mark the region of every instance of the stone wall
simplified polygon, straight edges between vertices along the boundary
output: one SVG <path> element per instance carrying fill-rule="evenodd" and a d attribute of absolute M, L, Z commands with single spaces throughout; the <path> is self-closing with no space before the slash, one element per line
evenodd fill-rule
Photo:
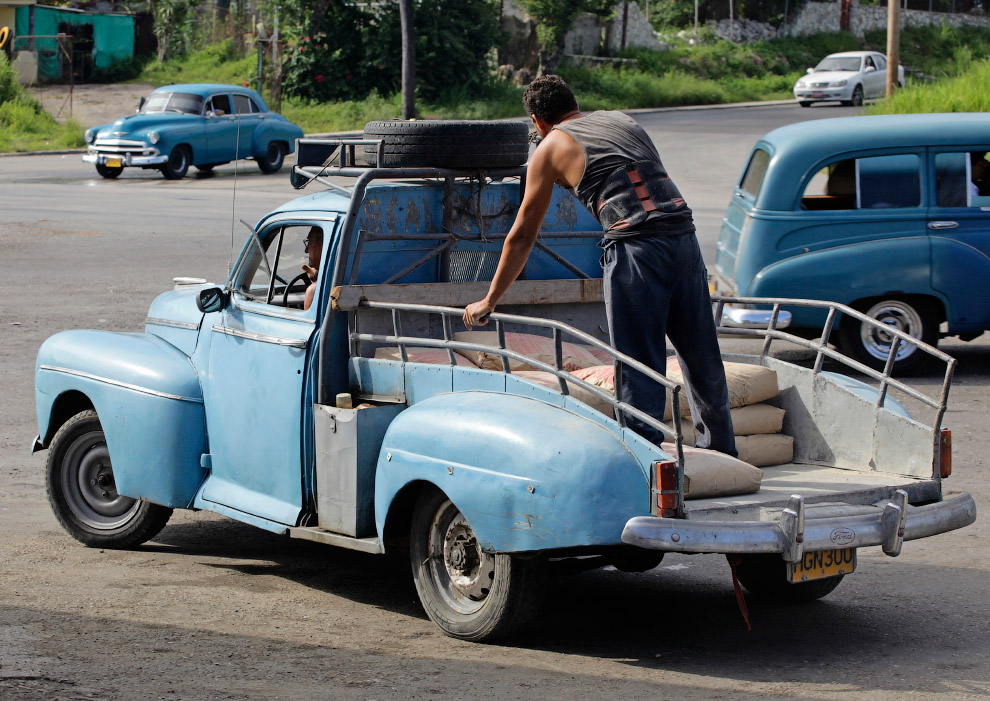
<path fill-rule="evenodd" d="M 822 32 L 839 31 L 840 7 L 839 2 L 807 2 L 801 8 L 794 21 L 782 28 L 779 34 L 793 36 L 802 36 Z M 974 15 L 955 13 L 942 13 L 913 10 L 900 10 L 900 27 L 911 27 L 948 24 L 952 26 L 975 25 L 990 27 L 990 18 Z M 878 29 L 886 29 L 888 8 L 884 6 L 863 6 L 852 0 L 850 12 L 850 30 L 861 39 L 866 31 Z"/>

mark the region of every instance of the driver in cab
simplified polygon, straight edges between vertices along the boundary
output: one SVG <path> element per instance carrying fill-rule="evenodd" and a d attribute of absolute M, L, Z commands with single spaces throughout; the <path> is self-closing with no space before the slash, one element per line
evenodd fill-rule
<path fill-rule="evenodd" d="M 311 308 L 316 292 L 316 281 L 318 276 L 321 259 L 323 239 L 323 231 L 321 227 L 313 226 L 304 241 L 304 252 L 308 257 L 308 261 L 301 266 L 303 271 L 307 274 L 309 281 L 304 295 L 303 310 Z"/>

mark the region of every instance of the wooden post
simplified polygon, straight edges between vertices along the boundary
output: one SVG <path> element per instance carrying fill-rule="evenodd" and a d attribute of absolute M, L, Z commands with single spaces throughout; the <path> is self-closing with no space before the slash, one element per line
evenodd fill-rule
<path fill-rule="evenodd" d="M 899 71 L 899 0 L 888 0 L 888 31 L 887 54 L 886 95 L 889 99 L 893 94 L 897 86 Z"/>
<path fill-rule="evenodd" d="M 627 30 L 629 6 L 628 0 L 623 3 L 622 29 L 621 36 L 621 50 L 625 52 L 627 40 Z"/>
<path fill-rule="evenodd" d="M 402 37 L 401 84 L 402 100 L 402 111 L 404 119 L 412 119 L 416 117 L 415 100 L 415 74 L 416 70 L 414 21 L 412 0 L 399 0 Z"/>

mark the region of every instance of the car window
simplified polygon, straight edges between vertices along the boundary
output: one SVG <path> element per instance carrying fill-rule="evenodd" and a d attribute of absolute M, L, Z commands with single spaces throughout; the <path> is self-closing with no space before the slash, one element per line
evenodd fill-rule
<path fill-rule="evenodd" d="M 756 148 L 751 157 L 743 176 L 739 187 L 744 192 L 755 199 L 761 187 L 770 159 L 770 153 L 761 148 Z"/>
<path fill-rule="evenodd" d="M 875 63 L 878 70 L 884 70 L 886 67 L 886 59 L 882 56 L 876 54 L 873 58 Z"/>
<path fill-rule="evenodd" d="M 238 114 L 244 114 L 257 113 L 259 110 L 253 101 L 249 96 L 241 94 L 234 94 L 233 97 L 234 105 Z"/>
<path fill-rule="evenodd" d="M 864 61 L 864 68 L 867 67 L 872 67 L 876 68 L 876 66 L 872 57 L 868 56 L 867 56 Z"/>
<path fill-rule="evenodd" d="M 288 225 L 267 231 L 263 244 L 266 253 L 263 257 L 258 246 L 252 246 L 243 260 L 236 275 L 234 289 L 250 301 L 282 306 L 285 299 L 286 286 L 303 273 L 302 265 L 310 263 L 305 244 L 312 238 L 313 229 L 317 229 L 317 237 L 322 229 L 308 225 Z M 308 285 L 308 280 L 298 280 L 291 287 L 288 298 L 288 307 L 301 309 L 303 296 Z"/>
<path fill-rule="evenodd" d="M 802 195 L 801 208 L 808 210 L 842 210 L 916 207 L 920 205 L 920 158 L 915 154 L 899 154 L 856 159 L 846 159 L 834 162 L 819 170 L 812 176 Z"/>
<path fill-rule="evenodd" d="M 944 207 L 990 207 L 990 154 L 985 149 L 976 151 L 951 153 L 938 153 L 935 157 L 936 185 L 936 200 L 938 205 Z"/>
<path fill-rule="evenodd" d="M 849 71 L 856 72 L 860 70 L 861 60 L 859 57 L 826 57 L 814 68 L 815 72 L 832 71 Z"/>
<path fill-rule="evenodd" d="M 219 94 L 211 97 L 207 107 L 208 110 L 212 110 L 215 115 L 220 116 L 232 114 L 232 111 L 228 95 L 224 94 Z"/>
<path fill-rule="evenodd" d="M 190 114 L 201 114 L 204 99 L 199 95 L 184 93 L 154 92 L 148 99 L 141 108 L 142 113 L 164 112 L 169 111 Z"/>

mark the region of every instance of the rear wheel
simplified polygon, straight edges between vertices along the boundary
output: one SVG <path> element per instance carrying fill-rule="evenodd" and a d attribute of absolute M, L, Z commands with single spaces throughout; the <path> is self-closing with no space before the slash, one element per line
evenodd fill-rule
<path fill-rule="evenodd" d="M 507 636 L 525 626 L 538 612 L 546 588 L 546 561 L 541 558 L 526 558 L 504 554 L 484 552 L 470 524 L 456 506 L 441 492 L 432 490 L 423 494 L 416 506 L 411 520 L 410 553 L 414 581 L 421 602 L 428 616 L 449 636 L 471 641 L 481 641 Z"/>
<path fill-rule="evenodd" d="M 445 120 L 405 121 L 404 120 L 367 122 L 363 136 L 367 139 L 381 139 L 383 143 L 383 163 L 377 164 L 377 146 L 365 146 L 365 157 L 369 164 L 390 167 L 484 168 L 510 167 L 524 164 L 529 156 L 528 127 L 523 122 L 499 121 Z"/>
<path fill-rule="evenodd" d="M 261 171 L 265 173 L 274 173 L 281 169 L 284 160 L 285 152 L 285 147 L 279 142 L 270 142 L 267 148 L 265 156 L 257 159 L 257 163 Z"/>
<path fill-rule="evenodd" d="M 778 555 L 743 555 L 736 571 L 739 581 L 754 598 L 771 602 L 788 604 L 807 603 L 821 598 L 832 592 L 841 582 L 844 575 L 792 584 L 786 580 L 787 567 L 785 561 Z"/>
<path fill-rule="evenodd" d="M 118 494 L 105 436 L 96 412 L 88 409 L 75 415 L 58 430 L 51 444 L 46 469 L 46 485 L 49 502 L 58 521 L 69 534 L 89 547 L 128 548 L 144 542 L 158 534 L 170 518 L 172 510 L 146 501 L 137 500 Z"/>
<path fill-rule="evenodd" d="M 165 178 L 174 180 L 181 179 L 186 176 L 190 163 L 190 158 L 188 148 L 184 146 L 180 145 L 172 149 L 165 164 L 161 165 L 161 171 Z"/>
<path fill-rule="evenodd" d="M 108 179 L 116 179 L 123 171 L 123 166 L 112 167 L 104 164 L 96 163 L 96 170 L 101 177 Z"/>
<path fill-rule="evenodd" d="M 900 330 L 930 345 L 936 345 L 938 338 L 938 320 L 933 303 L 923 298 L 892 298 L 870 300 L 853 305 L 858 309 L 888 327 Z M 877 370 L 884 370 L 893 339 L 893 335 L 885 332 L 883 327 L 864 324 L 855 319 L 843 318 L 840 328 L 839 345 L 846 354 Z M 893 372 L 898 375 L 910 374 L 921 370 L 930 359 L 928 355 L 910 343 L 901 342 L 895 357 Z"/>

